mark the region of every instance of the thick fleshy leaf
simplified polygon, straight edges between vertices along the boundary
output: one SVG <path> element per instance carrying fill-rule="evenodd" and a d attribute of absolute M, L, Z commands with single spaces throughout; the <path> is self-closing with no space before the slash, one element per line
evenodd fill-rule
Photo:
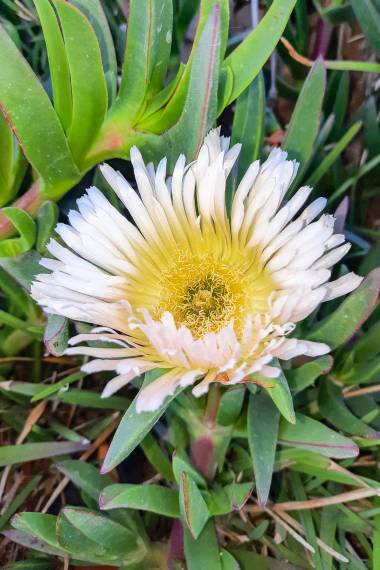
<path fill-rule="evenodd" d="M 184 524 L 184 545 L 185 557 L 188 570 L 200 570 L 200 568 L 204 568 L 208 570 L 222 570 L 217 538 L 213 520 L 209 520 L 199 537 L 196 540 Z"/>
<path fill-rule="evenodd" d="M 195 481 L 197 485 L 203 488 L 207 487 L 206 481 L 202 475 L 191 465 L 190 460 L 186 457 L 184 453 L 180 454 L 174 451 L 173 455 L 173 459 L 172 463 L 174 476 L 177 483 L 179 486 L 181 479 L 183 471 L 184 472 L 190 475 L 191 478 Z"/>
<path fill-rule="evenodd" d="M 274 558 L 258 554 L 248 550 L 236 549 L 232 549 L 231 552 L 238 562 L 240 570 L 298 570 L 299 567 L 281 560 L 281 561 Z"/>
<path fill-rule="evenodd" d="M 355 416 L 346 405 L 343 399 L 341 388 L 331 381 L 327 380 L 321 384 L 319 391 L 318 403 L 321 414 L 335 427 L 342 430 L 347 433 L 360 436 L 376 438 L 380 439 L 380 433 L 375 431 L 363 421 Z"/>
<path fill-rule="evenodd" d="M 289 446 L 304 449 L 330 457 L 341 458 L 354 457 L 358 455 L 359 451 L 357 445 L 350 439 L 339 434 L 318 421 L 298 413 L 296 415 L 296 423 L 293 425 L 285 421 L 280 421 L 279 436 L 280 443 Z"/>
<path fill-rule="evenodd" d="M 251 163 L 260 157 L 264 135 L 265 107 L 265 87 L 262 72 L 257 77 L 237 99 L 233 122 L 231 138 L 231 145 L 238 143 L 242 143 L 242 148 L 239 157 L 237 169 L 233 174 L 234 182 L 234 187 L 239 182 Z M 227 200 L 232 202 L 232 191 L 230 191 Z"/>
<path fill-rule="evenodd" d="M 46 246 L 52 234 L 57 222 L 59 214 L 59 210 L 57 205 L 51 201 L 44 201 L 38 210 L 37 215 L 37 234 L 36 249 L 40 254 L 44 254 L 46 250 Z"/>
<path fill-rule="evenodd" d="M 271 484 L 277 440 L 279 420 L 280 415 L 278 410 L 264 390 L 257 394 L 250 394 L 250 398 L 247 419 L 247 426 L 248 438 L 253 464 L 256 488 L 259 504 L 265 505 L 268 499 Z"/>
<path fill-rule="evenodd" d="M 379 293 L 380 287 L 380 268 L 372 271 L 358 288 L 345 299 L 338 308 L 315 327 L 308 336 L 311 341 L 323 342 L 327 344 L 333 349 L 347 342 L 359 329 L 375 308 Z"/>
<path fill-rule="evenodd" d="M 102 124 L 107 108 L 107 88 L 103 69 L 100 49 L 95 32 L 86 17 L 75 6 L 63 0 L 54 0 L 54 6 L 56 7 L 62 29 L 71 79 L 72 99 L 72 118 L 68 134 L 68 141 L 73 155 L 78 164 L 83 164 L 84 155 Z"/>
<path fill-rule="evenodd" d="M 101 493 L 99 499 L 99 505 L 102 510 L 106 510 L 122 508 L 137 509 L 151 512 L 168 517 L 176 518 L 180 517 L 178 492 L 162 486 L 153 484 L 147 485 L 119 484 L 107 486 Z"/>
<path fill-rule="evenodd" d="M 220 41 L 216 58 L 220 62 L 226 47 L 228 32 L 229 10 L 229 0 L 202 0 L 200 6 L 199 19 L 196 33 L 193 44 L 192 50 L 183 73 L 173 95 L 167 104 L 166 108 L 151 116 L 149 120 L 143 122 L 144 128 L 155 133 L 161 133 L 173 126 L 178 120 L 182 112 L 186 100 L 189 96 L 188 91 L 191 77 L 194 77 L 193 67 L 196 55 L 199 51 L 199 43 L 204 32 L 205 27 L 217 7 L 219 15 Z M 210 56 L 209 51 L 214 52 L 214 46 L 210 44 L 208 51 L 206 47 L 201 58 L 207 58 Z M 195 74 L 196 77 L 199 70 Z"/>
<path fill-rule="evenodd" d="M 204 494 L 209 511 L 212 516 L 222 516 L 232 512 L 241 510 L 251 494 L 253 489 L 253 484 L 249 482 L 245 483 L 232 483 L 223 487 L 216 487 L 211 491 Z"/>
<path fill-rule="evenodd" d="M 276 454 L 276 468 L 281 469 L 286 468 L 320 478 L 322 480 L 335 482 L 349 485 L 358 484 L 357 475 L 345 469 L 340 465 L 336 463 L 330 458 L 314 452 L 301 449 L 287 448 Z"/>
<path fill-rule="evenodd" d="M 108 94 L 108 102 L 110 106 L 116 95 L 117 81 L 117 65 L 115 49 L 113 40 L 105 14 L 102 5 L 101 0 L 71 0 L 72 3 L 84 13 L 94 30 L 96 34 L 101 52 L 103 67 L 107 84 Z"/>
<path fill-rule="evenodd" d="M 94 391 L 81 389 L 62 390 L 54 396 L 63 402 L 93 408 L 124 411 L 131 401 L 125 397 L 114 395 L 108 398 L 102 398 L 100 393 L 98 391 Z"/>
<path fill-rule="evenodd" d="M 345 367 L 344 371 L 337 373 L 337 378 L 345 384 L 362 384 L 369 383 L 377 379 L 380 369 L 380 356 L 376 357 L 363 362 L 353 362 L 347 358 L 347 368 Z"/>
<path fill-rule="evenodd" d="M 56 527 L 59 544 L 80 560 L 99 562 L 112 561 L 118 561 L 120 565 L 136 563 L 142 560 L 146 553 L 145 545 L 139 536 L 124 526 L 113 520 L 96 512 L 77 507 L 66 507 L 61 512 L 58 518 Z"/>
<path fill-rule="evenodd" d="M 142 412 L 137 415 L 136 408 L 136 397 L 128 409 L 120 423 L 112 441 L 102 467 L 102 473 L 106 473 L 114 468 L 134 450 L 166 410 L 171 400 L 175 398 L 179 391 L 179 389 L 171 398 L 167 398 L 157 411 L 153 412 Z M 167 371 L 157 369 L 147 373 L 144 381 L 143 388 L 155 380 Z"/>
<path fill-rule="evenodd" d="M 90 540 L 111 552 L 122 554 L 131 546 L 136 546 L 136 539 L 130 531 L 121 525 L 100 514 L 82 508 L 66 507 L 61 514 L 68 521 L 81 533 Z"/>
<path fill-rule="evenodd" d="M 153 93 L 162 87 L 167 68 L 171 45 L 173 9 L 171 0 L 165 0 L 158 2 L 151 0 L 131 0 L 129 7 L 127 41 L 120 88 L 116 102 L 112 113 L 117 117 L 117 121 L 125 126 L 136 120 L 143 107 L 147 94 L 151 91 Z"/>
<path fill-rule="evenodd" d="M 362 395 L 354 396 L 345 400 L 346 404 L 356 417 L 365 418 L 366 423 L 370 424 L 376 430 L 380 431 L 380 406 L 376 402 L 370 395 Z"/>
<path fill-rule="evenodd" d="M 34 250 L 33 250 L 11 258 L 0 258 L 0 266 L 29 293 L 31 282 L 38 273 L 43 273 L 44 269 L 39 263 L 41 256 Z"/>
<path fill-rule="evenodd" d="M 13 182 L 13 166 L 14 144 L 14 137 L 10 127 L 2 114 L 0 112 L 0 207 L 6 204 L 13 196 L 12 190 Z"/>
<path fill-rule="evenodd" d="M 74 442 L 39 442 L 37 443 L 27 443 L 19 445 L 12 445 L 2 446 L 0 449 L 0 466 L 11 465 L 28 461 L 33 461 L 38 459 L 73 453 L 75 453 L 86 450 L 88 447 L 88 443 Z"/>
<path fill-rule="evenodd" d="M 282 146 L 283 150 L 287 151 L 290 159 L 296 159 L 300 164 L 300 171 L 297 178 L 304 172 L 311 158 L 315 142 L 318 134 L 323 100 L 325 88 L 326 76 L 324 65 L 322 60 L 318 60 L 313 66 L 309 73 L 307 78 L 304 83 L 287 130 L 286 136 Z"/>
<path fill-rule="evenodd" d="M 76 487 L 82 490 L 94 500 L 98 501 L 100 492 L 106 487 L 112 483 L 112 479 L 108 476 L 104 475 L 100 475 L 98 469 L 93 465 L 84 461 L 78 460 L 66 460 L 56 464 L 56 466 L 60 472 L 74 483 Z"/>
<path fill-rule="evenodd" d="M 67 141 L 59 119 L 46 93 L 28 64 L 22 56 L 4 29 L 0 25 L 0 100 L 2 104 L 2 111 L 14 129 L 25 153 L 29 161 L 38 173 L 43 181 L 43 191 L 48 195 L 57 197 L 79 178 L 79 173 L 73 161 Z M 32 115 L 33 121 L 29 120 Z"/>
<path fill-rule="evenodd" d="M 363 32 L 366 36 L 368 40 L 378 57 L 380 57 L 380 21 L 379 6 L 372 0 L 361 0 L 359 3 L 354 0 L 351 3 L 352 8 Z"/>
<path fill-rule="evenodd" d="M 220 558 L 222 570 L 241 570 L 240 566 L 236 560 L 228 551 L 223 549 L 220 553 Z"/>
<path fill-rule="evenodd" d="M 12 526 L 16 529 L 30 534 L 36 537 L 43 542 L 56 549 L 61 551 L 61 548 L 56 538 L 55 525 L 56 527 L 56 517 L 49 514 L 29 512 L 25 512 L 14 516 L 12 520 Z"/>
<path fill-rule="evenodd" d="M 194 539 L 197 539 L 202 531 L 207 521 L 211 517 L 206 503 L 193 478 L 187 472 L 182 472 L 180 482 L 180 490 L 179 499 L 181 515 L 183 522 L 188 528 Z"/>
<path fill-rule="evenodd" d="M 184 153 L 188 160 L 192 160 L 199 150 L 205 136 L 213 125 L 216 118 L 217 104 L 217 84 L 219 65 L 220 37 L 220 11 L 218 5 L 213 10 L 206 23 L 197 44 L 192 65 L 189 85 L 185 103 L 179 120 L 162 138 L 162 144 L 169 144 L 169 156 L 172 165 L 180 153 Z"/>
<path fill-rule="evenodd" d="M 67 346 L 69 335 L 68 321 L 64 316 L 49 314 L 47 318 L 47 322 L 44 335 L 44 343 L 47 351 L 55 356 L 62 356 Z"/>
<path fill-rule="evenodd" d="M 267 392 L 280 412 L 287 421 L 291 423 L 296 423 L 292 397 L 287 380 L 280 364 L 277 359 L 274 359 L 274 365 L 282 370 L 280 374 L 277 378 L 270 380 L 270 387 L 268 387 Z"/>
<path fill-rule="evenodd" d="M 335 162 L 353 139 L 357 134 L 362 126 L 362 122 L 358 121 L 351 126 L 347 131 L 334 146 L 332 150 L 330 151 L 308 179 L 306 184 L 315 187 L 321 179 L 328 171 Z"/>
<path fill-rule="evenodd" d="M 77 371 L 52 384 L 48 385 L 42 385 L 42 389 L 39 384 L 33 387 L 38 389 L 36 390 L 34 389 L 30 391 L 33 395 L 31 402 L 33 403 L 40 400 L 50 398 L 59 391 L 65 392 L 68 388 L 71 383 L 76 382 L 85 377 L 86 373 L 81 371 Z M 28 389 L 24 383 L 24 388 L 27 393 Z M 88 396 L 88 391 L 84 391 L 86 396 L 86 392 Z M 89 402 L 89 408 L 92 404 Z"/>
<path fill-rule="evenodd" d="M 19 237 L 5 239 L 0 242 L 0 257 L 11 257 L 19 255 L 28 251 L 33 247 L 36 239 L 36 224 L 30 215 L 25 211 L 19 208 L 11 207 L 2 208 L 2 213 L 8 218 L 19 235 Z"/>
<path fill-rule="evenodd" d="M 46 45 L 53 93 L 54 107 L 66 132 L 70 126 L 72 115 L 72 98 L 69 68 L 63 38 L 56 14 L 50 2 L 45 0 L 34 0 L 42 28 Z"/>
<path fill-rule="evenodd" d="M 328 373 L 331 369 L 333 365 L 333 359 L 330 355 L 326 355 L 315 359 L 315 360 L 308 362 L 299 367 L 287 371 L 287 377 L 291 391 L 297 393 L 303 390 L 314 383 L 320 376 Z"/>
<path fill-rule="evenodd" d="M 225 60 L 222 65 L 222 69 L 228 67 L 232 70 L 233 76 L 233 88 L 228 103 L 229 104 L 237 98 L 258 74 L 270 56 L 281 37 L 291 13 L 297 0 L 274 0 L 269 9 L 258 25 L 245 39 Z"/>
<path fill-rule="evenodd" d="M 50 555 L 61 556 L 64 554 L 64 550 L 61 548 L 55 548 L 49 545 L 45 542 L 36 538 L 33 534 L 27 533 L 23 531 L 15 530 L 11 529 L 2 531 L 3 535 L 13 542 L 22 546 L 28 549 L 31 549 L 44 554 L 45 555 Z M 32 569 L 35 570 L 40 570 L 40 567 Z M 51 566 L 50 564 L 49 570 L 51 570 Z M 25 570 L 29 570 L 27 567 Z"/>
<path fill-rule="evenodd" d="M 155 437 L 149 432 L 139 445 L 150 463 L 163 478 L 167 481 L 174 482 L 174 478 L 172 466 L 170 461 L 165 451 L 161 447 Z"/>
<path fill-rule="evenodd" d="M 244 387 L 240 387 L 230 388 L 222 395 L 219 406 L 217 418 L 217 425 L 230 426 L 235 422 L 239 416 L 242 408 L 244 397 L 245 391 Z"/>
<path fill-rule="evenodd" d="M 348 72 L 334 71 L 330 76 L 326 93 L 326 106 L 325 114 L 334 117 L 334 123 L 328 137 L 328 141 L 334 141 L 338 138 L 341 131 L 342 131 L 349 101 L 350 76 Z"/>

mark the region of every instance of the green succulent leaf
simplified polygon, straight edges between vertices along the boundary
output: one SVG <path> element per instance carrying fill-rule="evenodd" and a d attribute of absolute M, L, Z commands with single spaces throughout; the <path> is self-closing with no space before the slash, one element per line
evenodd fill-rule
<path fill-rule="evenodd" d="M 333 349 L 347 342 L 354 335 L 369 316 L 374 309 L 378 298 L 380 287 L 380 270 L 379 268 L 372 271 L 357 289 L 346 298 L 334 312 L 329 315 L 314 328 L 308 336 L 310 340 L 320 342 L 325 342 Z"/>
<path fill-rule="evenodd" d="M 0 265 L 25 291 L 29 293 L 31 284 L 34 278 L 38 273 L 42 273 L 46 271 L 39 263 L 41 256 L 34 249 L 25 253 L 9 258 L 0 258 Z M 29 299 L 30 303 L 33 302 Z M 16 304 L 17 302 L 17 296 L 16 298 Z M 9 294 L 10 292 L 8 288 Z"/>
<path fill-rule="evenodd" d="M 326 355 L 315 359 L 315 360 L 308 362 L 297 368 L 291 369 L 286 372 L 290 388 L 292 392 L 297 393 L 302 391 L 314 383 L 320 376 L 328 373 L 331 369 L 333 365 L 333 359 L 330 355 Z"/>
<path fill-rule="evenodd" d="M 349 434 L 366 437 L 376 438 L 380 439 L 380 434 L 374 430 L 363 421 L 354 415 L 345 404 L 342 394 L 342 389 L 331 381 L 327 380 L 322 382 L 319 391 L 318 403 L 321 414 L 334 426 Z"/>
<path fill-rule="evenodd" d="M 2 446 L 0 449 L 0 466 L 11 465 L 28 461 L 32 461 L 43 458 L 51 457 L 83 451 L 87 449 L 89 443 L 75 442 L 53 442 L 45 441 L 47 442 L 27 443 L 20 445 L 12 445 Z"/>
<path fill-rule="evenodd" d="M 222 570 L 217 538 L 213 520 L 209 520 L 199 537 L 195 539 L 185 525 L 184 527 L 184 545 L 185 557 L 188 570 L 198 570 L 203 567 L 209 570 Z"/>
<path fill-rule="evenodd" d="M 184 453 L 179 453 L 175 451 L 173 454 L 173 461 L 172 463 L 174 476 L 177 483 L 179 486 L 182 476 L 183 472 L 187 473 L 195 482 L 199 486 L 203 488 L 207 488 L 207 483 L 203 476 L 191 465 L 189 458 L 188 459 Z"/>
<path fill-rule="evenodd" d="M 211 45 L 203 47 L 202 59 L 206 58 L 206 66 L 209 59 L 216 59 L 219 65 L 223 56 L 227 41 L 229 14 L 229 5 L 228 0 L 201 0 L 200 11 L 198 25 L 191 52 L 184 71 L 173 94 L 166 107 L 158 113 L 152 115 L 151 119 L 144 123 L 145 128 L 155 133 L 162 133 L 177 123 L 183 111 L 185 101 L 189 101 L 189 85 L 193 76 L 193 82 L 200 72 L 199 68 L 196 72 L 192 70 L 196 56 L 200 52 L 199 43 L 204 33 L 204 29 L 211 19 L 213 14 L 218 10 L 218 25 L 219 29 L 218 38 L 218 46 Z M 213 81 L 218 80 L 215 77 Z"/>
<path fill-rule="evenodd" d="M 47 322 L 44 334 L 44 343 L 47 351 L 55 356 L 62 356 L 67 347 L 69 335 L 68 322 L 66 318 L 59 315 L 49 314 L 47 317 Z"/>
<path fill-rule="evenodd" d="M 258 74 L 270 56 L 281 37 L 291 13 L 296 3 L 296 0 L 274 0 L 269 9 L 258 25 L 247 37 L 224 61 L 222 65 L 222 70 L 228 67 L 232 70 L 233 76 L 233 88 L 228 103 L 229 104 L 235 100 L 248 86 Z"/>
<path fill-rule="evenodd" d="M 342 458 L 353 457 L 357 456 L 359 451 L 357 445 L 350 439 L 339 434 L 318 421 L 298 413 L 296 415 L 296 423 L 293 425 L 283 421 L 280 422 L 279 435 L 279 442 L 284 445 L 307 450 L 329 457 Z"/>
<path fill-rule="evenodd" d="M 44 555 L 63 556 L 66 552 L 60 547 L 59 549 L 49 545 L 45 542 L 37 538 L 33 534 L 17 530 L 12 529 L 8 530 L 3 530 L 2 533 L 3 535 L 13 542 L 22 546 L 28 549 L 43 553 Z M 36 568 L 33 568 L 33 570 L 40 570 L 40 566 Z M 28 568 L 23 570 L 29 570 Z M 51 570 L 51 565 L 49 569 Z"/>
<path fill-rule="evenodd" d="M 63 38 L 56 14 L 50 2 L 45 0 L 34 0 L 42 28 L 46 45 L 52 85 L 54 105 L 55 109 L 63 127 L 67 133 L 70 126 L 72 117 L 72 96 L 70 78 L 70 73 Z"/>
<path fill-rule="evenodd" d="M 362 126 L 361 120 L 351 126 L 347 131 L 339 140 L 334 146 L 334 147 L 326 156 L 308 179 L 306 184 L 315 187 L 318 183 L 336 161 L 349 144 L 358 133 Z"/>
<path fill-rule="evenodd" d="M 265 505 L 268 499 L 271 484 L 277 440 L 279 421 L 280 415 L 278 409 L 264 390 L 257 394 L 250 394 L 250 398 L 247 419 L 247 426 L 248 438 L 253 464 L 257 494 L 260 505 Z"/>
<path fill-rule="evenodd" d="M 44 254 L 46 250 L 46 246 L 52 234 L 58 220 L 59 212 L 58 206 L 54 202 L 50 201 L 44 201 L 38 210 L 37 215 L 37 232 L 36 249 L 40 254 Z"/>
<path fill-rule="evenodd" d="M 15 515 L 12 520 L 12 526 L 16 529 L 31 534 L 55 549 L 62 550 L 57 540 L 55 531 L 56 523 L 56 517 L 52 515 L 48 514 L 28 512 Z"/>
<path fill-rule="evenodd" d="M 256 79 L 243 92 L 237 99 L 232 129 L 231 144 L 242 143 L 242 148 L 239 157 L 237 169 L 233 174 L 233 184 L 236 188 L 237 183 L 241 180 L 251 163 L 260 158 L 264 138 L 265 116 L 265 88 L 263 75 L 260 72 Z M 233 196 L 232 187 L 229 187 L 227 202 L 229 210 Z"/>
<path fill-rule="evenodd" d="M 57 11 L 62 29 L 70 74 L 72 94 L 72 118 L 68 134 L 68 140 L 73 156 L 77 163 L 81 165 L 84 160 L 84 156 L 100 127 L 107 111 L 107 88 L 103 69 L 100 49 L 95 32 L 84 14 L 73 5 L 63 0 L 53 0 Z"/>
<path fill-rule="evenodd" d="M 148 485 L 116 484 L 105 487 L 101 493 L 99 499 L 100 509 L 106 510 L 122 508 L 137 509 L 151 512 L 168 517 L 176 518 L 180 517 L 178 492 L 162 486 L 152 484 Z"/>
<path fill-rule="evenodd" d="M 56 529 L 58 541 L 61 546 L 79 560 L 108 563 L 116 565 L 139 563 L 146 555 L 146 548 L 144 543 L 136 533 L 117 522 L 97 512 L 77 507 L 66 507 L 61 512 L 57 520 Z"/>
<path fill-rule="evenodd" d="M 222 396 L 220 402 L 218 411 L 217 420 L 218 425 L 229 426 L 235 423 L 239 416 L 241 412 L 243 404 L 244 396 L 245 392 L 244 387 L 237 387 L 235 388 L 229 388 Z"/>
<path fill-rule="evenodd" d="M 71 3 L 78 8 L 86 17 L 90 23 L 96 34 L 100 49 L 105 76 L 107 84 L 108 96 L 108 103 L 111 105 L 116 95 L 117 83 L 117 65 L 115 48 L 109 25 L 102 6 L 101 0 L 71 0 Z"/>
<path fill-rule="evenodd" d="M 379 7 L 371 0 L 362 0 L 359 2 L 351 1 L 351 6 L 358 20 L 363 32 L 366 36 L 369 42 L 376 53 L 377 57 L 380 57 L 380 20 Z"/>
<path fill-rule="evenodd" d="M 223 516 L 235 511 L 241 510 L 251 494 L 253 489 L 253 485 L 250 481 L 246 483 L 232 483 L 223 487 L 215 488 L 212 491 L 205 493 L 205 497 L 208 508 L 212 516 Z"/>
<path fill-rule="evenodd" d="M 171 0 L 165 0 L 158 2 L 151 0 L 131 0 L 129 10 L 127 41 L 120 88 L 114 111 L 117 117 L 117 122 L 122 121 L 123 125 L 130 125 L 137 120 L 146 100 L 147 94 L 153 94 L 162 88 L 167 69 L 171 46 L 173 9 Z"/>
<path fill-rule="evenodd" d="M 198 41 L 192 65 L 188 90 L 181 116 L 176 124 L 166 133 L 164 138 L 168 140 L 171 150 L 171 165 L 181 152 L 185 154 L 188 160 L 192 160 L 199 150 L 205 136 L 212 126 L 216 118 L 217 102 L 217 83 L 219 64 L 220 38 L 220 13 L 218 8 L 214 8 L 205 25 Z"/>
<path fill-rule="evenodd" d="M 30 215 L 22 209 L 14 207 L 7 207 L 2 209 L 2 213 L 10 220 L 14 228 L 18 231 L 19 237 L 13 238 L 9 238 L 0 242 L 0 257 L 13 257 L 28 251 L 33 247 L 36 239 L 36 224 Z"/>
<path fill-rule="evenodd" d="M 161 447 L 159 443 L 150 432 L 142 441 L 140 444 L 141 449 L 153 467 L 162 475 L 165 480 L 174 482 L 174 477 L 171 463 L 168 457 Z"/>
<path fill-rule="evenodd" d="M 42 191 L 48 196 L 57 197 L 79 178 L 79 173 L 75 165 L 60 121 L 46 93 L 34 74 L 32 70 L 4 29 L 0 25 L 0 98 L 2 111 L 7 120 L 14 130 L 28 160 L 38 173 L 43 182 Z M 25 92 L 29 96 L 25 100 Z"/>
<path fill-rule="evenodd" d="M 167 398 L 158 410 L 154 412 L 146 412 L 136 413 L 136 397 L 126 412 L 114 436 L 102 467 L 102 473 L 105 473 L 113 469 L 135 449 L 166 410 L 171 400 L 175 398 L 179 390 L 171 398 Z M 144 382 L 142 389 L 166 372 L 166 370 L 157 369 L 147 373 Z"/>
<path fill-rule="evenodd" d="M 275 405 L 286 420 L 291 423 L 296 423 L 292 397 L 287 380 L 280 364 L 277 359 L 274 359 L 274 365 L 279 368 L 281 371 L 280 375 L 276 378 L 269 380 L 270 384 L 268 386 L 267 393 L 273 401 Z"/>
<path fill-rule="evenodd" d="M 183 521 L 187 526 L 194 539 L 198 539 L 207 521 L 210 517 L 210 513 L 206 503 L 194 479 L 187 472 L 182 472 L 180 481 L 179 500 L 181 515 Z"/>
<path fill-rule="evenodd" d="M 326 71 L 322 60 L 318 60 L 311 69 L 299 95 L 291 120 L 288 127 L 285 139 L 282 146 L 283 150 L 287 151 L 290 159 L 296 159 L 300 164 L 300 171 L 297 177 L 299 179 L 306 168 L 312 156 L 319 129 L 323 98 L 324 97 L 326 78 Z"/>
<path fill-rule="evenodd" d="M 12 188 L 13 186 L 13 167 L 14 145 L 14 137 L 11 129 L 4 116 L 0 112 L 0 207 L 7 203 L 13 196 Z"/>

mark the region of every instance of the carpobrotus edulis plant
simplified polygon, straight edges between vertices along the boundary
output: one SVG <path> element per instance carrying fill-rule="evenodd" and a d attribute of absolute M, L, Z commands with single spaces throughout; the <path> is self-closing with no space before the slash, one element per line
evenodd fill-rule
<path fill-rule="evenodd" d="M 276 378 L 281 370 L 271 363 L 274 358 L 286 360 L 301 355 L 312 357 L 328 353 L 327 344 L 299 339 L 292 336 L 297 323 L 312 313 L 319 304 L 350 292 L 360 284 L 362 278 L 352 273 L 330 282 L 332 268 L 350 249 L 342 234 L 334 234 L 334 217 L 322 213 L 326 201 L 319 197 L 302 210 L 312 191 L 311 187 L 302 187 L 286 202 L 285 195 L 296 175 L 298 163 L 288 160 L 285 152 L 275 148 L 262 165 L 257 161 L 251 164 L 237 188 L 229 215 L 225 204 L 226 180 L 239 154 L 239 144 L 229 150 L 229 141 L 214 130 L 206 138 L 195 161 L 187 166 L 184 155 L 179 157 L 171 177 L 166 179 L 166 158 L 161 161 L 156 170 L 150 164 L 146 166 L 138 150 L 133 147 L 131 154 L 138 194 L 119 172 L 106 165 L 102 166 L 102 173 L 128 211 L 134 223 L 121 214 L 94 186 L 78 202 L 78 210 L 69 213 L 69 225 L 59 223 L 56 230 L 66 247 L 53 238 L 47 248 L 54 258 L 45 258 L 40 263 L 52 272 L 38 275 L 32 287 L 32 295 L 47 312 L 96 325 L 91 332 L 73 337 L 66 352 L 96 357 L 82 368 L 88 372 L 115 371 L 116 375 L 105 387 L 103 395 L 109 396 L 140 374 L 156 368 L 165 369 L 164 374 L 140 392 L 136 411 L 154 411 L 179 387 L 192 385 L 195 396 L 203 395 L 214 381 L 229 385 L 252 380 L 258 372 L 262 377 Z M 99 340 L 103 347 L 93 347 Z M 76 346 L 91 341 L 91 345 Z"/>

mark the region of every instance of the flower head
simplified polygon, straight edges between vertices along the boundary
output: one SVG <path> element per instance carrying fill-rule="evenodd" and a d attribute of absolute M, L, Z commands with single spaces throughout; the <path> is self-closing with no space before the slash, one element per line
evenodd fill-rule
<path fill-rule="evenodd" d="M 311 314 L 320 303 L 348 293 L 357 287 L 362 278 L 352 273 L 330 282 L 331 267 L 350 249 L 342 234 L 334 234 L 334 217 L 321 214 L 327 200 L 318 198 L 301 210 L 313 189 L 303 186 L 285 203 L 284 197 L 297 172 L 297 162 L 287 160 L 286 152 L 276 148 L 261 166 L 257 160 L 250 166 L 237 188 L 229 219 L 225 204 L 226 180 L 239 153 L 240 144 L 228 150 L 229 142 L 215 130 L 207 136 L 196 161 L 186 166 L 184 155 L 179 157 L 171 178 L 166 179 L 166 158 L 156 167 L 145 165 L 138 149 L 132 148 L 131 157 L 138 190 L 138 194 L 121 174 L 104 164 L 102 173 L 129 212 L 129 218 L 124 216 L 93 186 L 78 202 L 78 211 L 69 212 L 69 224 L 58 224 L 56 230 L 65 246 L 52 239 L 47 248 L 54 258 L 42 259 L 41 264 L 52 272 L 38 275 L 32 287 L 32 295 L 46 311 L 96 325 L 90 333 L 74 336 L 66 353 L 87 355 L 96 358 L 83 366 L 87 372 L 114 371 L 116 375 L 105 387 L 103 395 L 108 396 L 140 374 L 156 368 L 166 369 L 165 373 L 139 393 L 137 411 L 153 411 L 179 387 L 194 384 L 193 393 L 198 396 L 206 392 L 212 381 L 231 385 L 244 381 L 256 373 L 275 378 L 281 371 L 270 363 L 275 358 L 286 360 L 299 355 L 316 356 L 329 352 L 328 345 L 289 337 L 296 323 Z M 91 345 L 76 346 L 91 341 Z"/>

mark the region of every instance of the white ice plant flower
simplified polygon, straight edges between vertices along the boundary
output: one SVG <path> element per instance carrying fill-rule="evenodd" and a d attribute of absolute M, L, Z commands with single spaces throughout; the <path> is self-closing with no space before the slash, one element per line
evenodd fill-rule
<path fill-rule="evenodd" d="M 32 286 L 32 295 L 46 312 L 97 325 L 91 332 L 72 337 L 66 354 L 96 357 L 82 367 L 86 372 L 115 371 L 115 376 L 104 388 L 103 397 L 111 395 L 138 375 L 157 368 L 165 369 L 164 374 L 138 393 L 137 412 L 155 410 L 180 386 L 194 385 L 193 394 L 201 396 L 213 381 L 232 386 L 257 374 L 275 379 L 281 371 L 270 363 L 275 358 L 287 360 L 300 355 L 313 357 L 327 353 L 330 348 L 325 344 L 288 337 L 298 322 L 308 316 L 323 302 L 351 292 L 360 284 L 362 278 L 352 273 L 330 282 L 331 269 L 350 249 L 342 234 L 334 234 L 334 218 L 330 215 L 320 215 L 326 204 L 325 198 L 318 198 L 301 210 L 313 189 L 303 186 L 286 202 L 284 197 L 297 172 L 298 163 L 288 160 L 285 152 L 275 148 L 261 166 L 258 160 L 248 168 L 235 193 L 230 219 L 227 214 L 225 202 L 226 180 L 239 154 L 240 144 L 229 149 L 229 141 L 214 130 L 207 136 L 196 160 L 187 166 L 183 154 L 178 158 L 172 177 L 166 179 L 166 159 L 161 160 L 156 171 L 151 164 L 146 166 L 137 147 L 130 150 L 138 192 L 117 172 L 107 165 L 102 165 L 102 173 L 127 210 L 133 222 L 118 211 L 97 188 L 92 187 L 78 201 L 78 211 L 69 212 L 69 224 L 58 224 L 56 230 L 65 246 L 53 238 L 47 247 L 53 258 L 42 259 L 41 264 L 52 272 L 38 275 Z"/>

